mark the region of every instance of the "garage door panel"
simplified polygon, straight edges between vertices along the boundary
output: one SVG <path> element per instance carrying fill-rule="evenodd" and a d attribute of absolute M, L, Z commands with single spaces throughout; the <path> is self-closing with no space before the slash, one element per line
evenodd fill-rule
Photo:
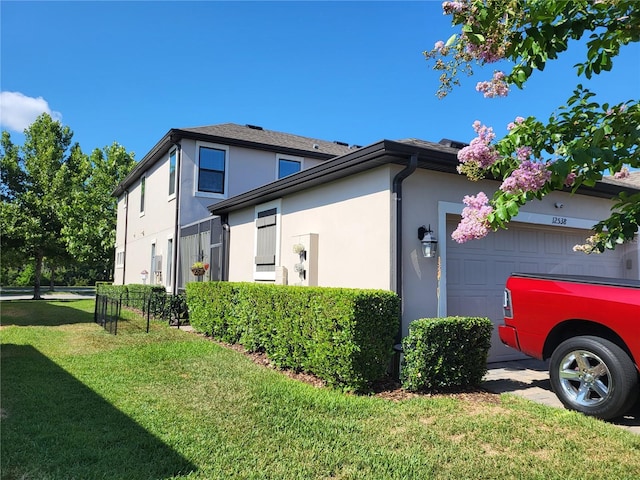
<path fill-rule="evenodd" d="M 508 277 L 514 271 L 518 270 L 516 261 L 509 261 L 499 260 L 495 262 L 495 274 L 493 277 L 493 283 L 494 287 L 497 286 L 504 287 L 504 278 Z"/>
<path fill-rule="evenodd" d="M 464 284 L 476 286 L 481 285 L 485 285 L 487 281 L 488 269 L 486 260 L 465 260 L 463 263 L 463 274 Z"/>
<path fill-rule="evenodd" d="M 504 285 L 509 275 L 514 272 L 533 273 L 557 273 L 614 277 L 624 277 L 622 250 L 589 255 L 573 251 L 573 246 L 582 243 L 590 233 L 586 231 L 561 227 L 556 228 L 530 224 L 512 223 L 509 230 L 492 233 L 482 240 L 458 244 L 450 239 L 450 234 L 457 226 L 460 217 L 451 216 L 447 224 L 447 286 L 447 315 L 489 317 L 496 326 L 502 323 L 502 301 Z M 489 358 L 490 362 L 526 358 L 518 352 L 501 344 L 494 328 Z"/>
<path fill-rule="evenodd" d="M 477 316 L 477 311 L 486 311 L 488 308 L 488 298 L 484 295 L 476 295 L 471 294 L 463 296 L 448 297 L 448 316 Z"/>
<path fill-rule="evenodd" d="M 517 243 L 515 240 L 515 233 L 510 230 L 506 230 L 503 235 L 497 236 L 494 240 L 494 250 L 506 253 L 509 252 L 515 252 L 516 250 Z"/>
<path fill-rule="evenodd" d="M 461 260 L 458 258 L 452 258 L 450 262 L 447 262 L 447 285 L 450 285 L 454 287 L 462 285 L 461 273 L 462 271 Z"/>
<path fill-rule="evenodd" d="M 540 273 L 540 267 L 538 262 L 521 261 L 516 263 L 518 263 L 518 268 L 514 269 L 505 276 L 506 279 L 511 273 L 516 271 L 526 273 Z"/>
<path fill-rule="evenodd" d="M 565 242 L 563 236 L 556 234 L 544 233 L 544 250 L 545 254 L 554 254 L 558 255 L 566 252 L 565 247 Z"/>
<path fill-rule="evenodd" d="M 517 239 L 517 248 L 520 253 L 536 253 L 539 251 L 537 234 L 536 236 L 535 232 L 533 235 L 528 232 L 518 232 Z"/>

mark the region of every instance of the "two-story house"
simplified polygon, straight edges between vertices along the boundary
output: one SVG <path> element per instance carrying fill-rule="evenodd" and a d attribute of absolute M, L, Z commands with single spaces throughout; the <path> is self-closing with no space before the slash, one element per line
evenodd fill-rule
<path fill-rule="evenodd" d="M 170 129 L 113 192 L 118 199 L 114 284 L 144 283 L 162 285 L 170 292 L 176 293 L 188 281 L 223 278 L 222 238 L 224 233 L 219 217 L 212 217 L 207 207 L 217 202 L 237 195 L 314 166 L 353 150 L 347 143 L 327 141 L 267 130 L 257 126 L 232 124 L 228 123 L 203 127 Z M 196 260 L 208 265 L 206 275 L 195 278 L 190 267 Z"/>
<path fill-rule="evenodd" d="M 574 252 L 573 246 L 584 242 L 594 224 L 607 217 L 618 192 L 640 192 L 640 183 L 606 178 L 593 187 L 580 187 L 576 193 L 557 191 L 522 208 L 507 230 L 492 233 L 484 239 L 458 244 L 450 236 L 460 220 L 463 196 L 483 191 L 490 197 L 501 184 L 490 178 L 473 183 L 457 172 L 459 143 L 450 141 L 430 142 L 417 139 L 383 140 L 361 148 L 265 130 L 256 127 L 225 124 L 208 127 L 170 130 L 114 192 L 119 197 L 115 284 L 146 282 L 165 286 L 169 292 L 176 292 L 188 282 L 205 279 L 335 287 L 370 288 L 395 291 L 402 297 L 402 327 L 397 337 L 405 336 L 412 319 L 447 316 L 487 316 L 497 323 L 502 321 L 502 299 L 505 280 L 511 272 L 586 274 L 626 278 L 640 278 L 640 252 L 635 241 L 599 255 Z M 521 354 L 503 346 L 494 334 L 489 361 L 516 359 Z M 209 265 L 205 276 L 193 275 L 190 266 L 197 260 Z"/>

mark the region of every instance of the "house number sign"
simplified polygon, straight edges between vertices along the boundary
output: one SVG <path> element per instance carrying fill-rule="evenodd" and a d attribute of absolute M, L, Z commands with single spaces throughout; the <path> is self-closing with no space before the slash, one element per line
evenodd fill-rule
<path fill-rule="evenodd" d="M 563 217 L 558 217 L 554 216 L 553 218 L 552 216 L 552 224 L 555 225 L 567 225 L 567 218 Z"/>

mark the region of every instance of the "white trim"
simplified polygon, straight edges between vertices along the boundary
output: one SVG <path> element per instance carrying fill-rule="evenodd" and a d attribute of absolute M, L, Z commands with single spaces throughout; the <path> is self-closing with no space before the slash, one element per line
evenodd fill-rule
<path fill-rule="evenodd" d="M 177 184 L 178 175 L 177 168 L 178 150 L 179 149 L 175 148 L 169 151 L 168 159 L 169 173 L 169 180 L 171 177 L 171 154 L 174 153 L 175 155 L 175 162 L 176 160 L 175 167 L 176 169 L 174 173 L 174 178 L 173 193 L 168 193 L 168 201 L 172 201 L 176 198 Z M 169 181 L 169 188 L 171 185 Z"/>
<path fill-rule="evenodd" d="M 146 171 L 140 178 L 139 186 L 140 194 L 139 201 L 140 199 L 139 206 L 139 216 L 142 217 L 145 215 L 147 199 L 147 195 L 146 190 L 147 190 L 146 181 Z M 144 203 L 142 197 L 143 193 L 143 182 L 144 184 Z"/>
<path fill-rule="evenodd" d="M 436 234 L 438 238 L 438 253 L 440 264 L 440 275 L 438 287 L 439 292 L 438 301 L 438 317 L 447 317 L 447 242 L 446 231 L 447 215 L 452 214 L 461 215 L 464 205 L 460 203 L 456 203 L 443 201 L 438 201 L 438 229 Z M 555 227 L 562 228 L 572 228 L 588 230 L 592 230 L 593 226 L 600 220 L 594 219 L 588 219 L 524 212 L 520 212 L 517 216 L 513 217 L 512 222 Z"/>
<path fill-rule="evenodd" d="M 193 196 L 198 197 L 220 199 L 225 199 L 229 197 L 228 190 L 229 168 L 229 147 L 224 145 L 200 141 L 196 141 L 194 168 Z M 225 167 L 223 185 L 224 193 L 219 193 L 199 191 L 198 189 L 199 177 L 199 168 L 200 158 L 199 160 L 200 147 L 210 148 L 225 151 Z"/>
<path fill-rule="evenodd" d="M 304 157 L 300 157 L 282 154 L 276 153 L 275 172 L 275 179 L 277 180 L 285 177 L 280 177 L 279 164 L 280 160 L 286 160 L 300 163 L 300 171 L 304 170 Z"/>
<path fill-rule="evenodd" d="M 125 252 L 124 248 L 118 248 L 120 249 L 116 249 L 116 253 L 115 257 L 114 268 L 120 268 L 120 269 L 124 268 L 125 260 Z M 118 262 L 119 258 L 120 254 L 121 256 L 121 262 Z"/>
<path fill-rule="evenodd" d="M 166 274 L 165 285 L 169 292 L 172 288 L 173 270 L 177 267 L 174 263 L 173 258 L 176 246 L 173 232 L 166 237 L 166 243 L 167 251 L 165 255 L 165 266 L 164 264 Z M 171 241 L 172 246 L 172 250 L 170 253 L 168 248 L 169 242 Z M 171 273 L 168 268 L 171 263 Z"/>
<path fill-rule="evenodd" d="M 276 237 L 275 266 L 280 266 L 281 225 L 281 198 L 273 201 L 259 205 L 254 207 L 254 238 L 253 259 L 257 254 L 257 239 L 258 235 L 257 220 L 259 212 L 276 208 Z M 276 272 L 257 272 L 252 261 L 253 266 L 253 276 L 255 281 L 276 281 Z"/>

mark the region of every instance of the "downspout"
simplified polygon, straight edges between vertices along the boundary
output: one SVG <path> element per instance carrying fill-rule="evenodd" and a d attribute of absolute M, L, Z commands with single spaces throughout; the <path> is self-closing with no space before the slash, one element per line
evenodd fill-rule
<path fill-rule="evenodd" d="M 230 238 L 230 227 L 228 223 L 228 214 L 221 215 L 221 222 L 223 231 L 222 246 L 223 252 L 222 250 L 221 281 L 228 281 L 229 277 L 229 260 Z"/>
<path fill-rule="evenodd" d="M 122 285 L 125 285 L 126 272 L 127 254 L 127 246 L 128 224 L 129 198 L 129 191 L 125 189 L 124 193 L 125 195 L 125 216 L 124 239 L 124 243 L 123 262 L 122 281 Z"/>
<path fill-rule="evenodd" d="M 395 257 L 396 267 L 395 272 L 396 276 L 395 281 L 394 291 L 400 298 L 400 325 L 394 341 L 394 350 L 395 352 L 392 369 L 392 374 L 397 377 L 399 376 L 400 366 L 400 354 L 402 347 L 401 343 L 402 339 L 402 321 L 404 301 L 402 297 L 403 287 L 403 274 L 402 263 L 403 259 L 402 238 L 402 183 L 408 177 L 417 170 L 418 154 L 416 153 L 411 155 L 407 166 L 394 177 L 392 191 L 396 209 L 395 214 L 396 220 L 395 245 Z"/>
<path fill-rule="evenodd" d="M 181 161 L 182 157 L 181 148 L 181 143 L 173 142 L 176 147 L 176 198 L 174 229 L 174 247 L 172 253 L 172 260 L 173 270 L 171 274 L 172 295 L 177 295 L 178 266 L 179 241 L 180 207 L 180 202 L 181 198 L 180 194 L 181 178 Z"/>

